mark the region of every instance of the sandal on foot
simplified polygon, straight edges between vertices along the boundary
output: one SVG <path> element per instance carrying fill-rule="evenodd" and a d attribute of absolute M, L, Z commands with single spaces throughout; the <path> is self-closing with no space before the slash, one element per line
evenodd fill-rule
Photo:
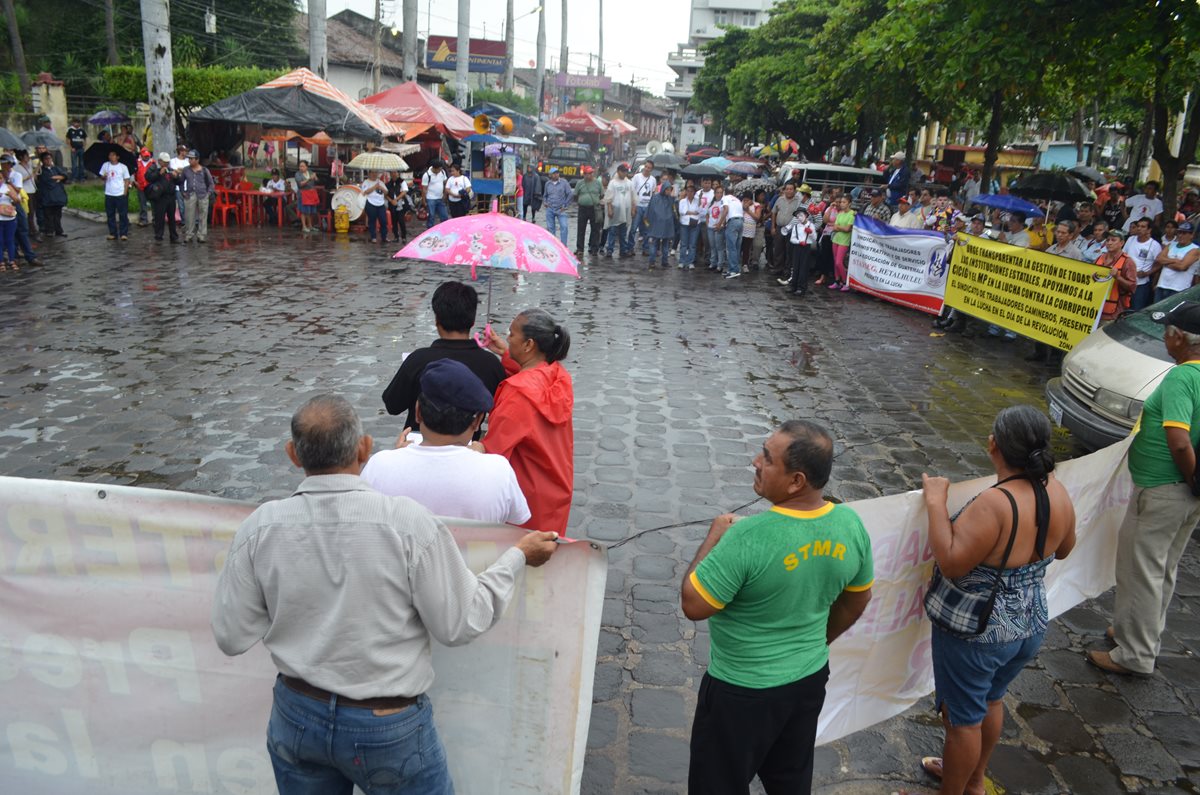
<path fill-rule="evenodd" d="M 936 779 L 941 780 L 943 775 L 943 760 L 941 757 L 927 756 L 921 759 L 921 766 L 925 773 Z"/>

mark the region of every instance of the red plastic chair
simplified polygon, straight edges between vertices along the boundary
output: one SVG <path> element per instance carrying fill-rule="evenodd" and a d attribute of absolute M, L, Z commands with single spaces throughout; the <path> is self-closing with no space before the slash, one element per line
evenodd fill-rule
<path fill-rule="evenodd" d="M 221 226 L 228 225 L 228 215 L 232 212 L 239 225 L 242 221 L 242 214 L 238 204 L 230 201 L 227 192 L 222 189 L 216 189 L 216 201 L 213 208 L 213 219 L 215 224 L 219 216 Z"/>

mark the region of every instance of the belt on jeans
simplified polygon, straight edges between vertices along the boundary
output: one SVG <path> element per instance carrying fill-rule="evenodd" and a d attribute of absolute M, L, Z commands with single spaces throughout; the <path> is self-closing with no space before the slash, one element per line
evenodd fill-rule
<path fill-rule="evenodd" d="M 411 706 L 417 703 L 419 696 L 404 696 L 382 697 L 363 699 L 351 699 L 338 695 L 337 702 L 340 706 L 378 710 L 401 709 Z M 304 680 L 281 674 L 281 680 L 287 687 L 295 692 L 319 701 L 328 702 L 334 693 L 310 684 Z"/>

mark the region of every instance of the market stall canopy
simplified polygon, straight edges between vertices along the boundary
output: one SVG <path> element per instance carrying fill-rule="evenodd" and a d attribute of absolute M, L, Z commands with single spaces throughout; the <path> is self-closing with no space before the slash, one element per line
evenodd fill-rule
<path fill-rule="evenodd" d="M 537 135 L 552 137 L 563 137 L 567 134 L 562 130 L 546 122 L 539 121 L 535 127 L 534 134 Z"/>
<path fill-rule="evenodd" d="M 585 105 L 580 105 L 549 121 L 551 124 L 561 130 L 572 133 L 599 134 L 607 134 L 613 132 L 613 128 L 610 122 L 588 111 Z"/>
<path fill-rule="evenodd" d="M 264 131 L 259 140 L 288 141 L 297 139 L 313 146 L 327 146 L 334 143 L 333 139 L 324 132 L 318 132 L 310 136 L 306 136 L 294 130 L 285 130 L 272 129 Z"/>
<path fill-rule="evenodd" d="M 508 116 L 514 123 L 513 133 L 520 136 L 527 137 L 535 133 L 538 122 L 532 117 L 521 113 L 505 106 L 489 102 L 482 102 L 469 107 L 465 112 L 473 117 L 479 114 L 484 114 L 495 120 L 502 116 Z"/>
<path fill-rule="evenodd" d="M 510 136 L 491 134 L 481 134 L 475 133 L 463 139 L 466 142 L 478 142 L 486 144 L 499 144 L 509 146 L 534 146 L 537 144 L 532 140 L 518 136 Z"/>
<path fill-rule="evenodd" d="M 609 120 L 614 132 L 619 135 L 624 136 L 637 131 L 637 127 L 622 119 Z"/>
<path fill-rule="evenodd" d="M 322 132 L 339 139 L 380 140 L 383 136 L 402 135 L 403 131 L 395 127 L 375 110 L 358 102 L 305 68 L 298 69 L 241 94 L 227 98 L 191 114 L 192 122 L 223 122 L 237 124 L 257 124 L 294 130 L 306 137 Z"/>
<path fill-rule="evenodd" d="M 406 125 L 419 124 L 432 125 L 440 133 L 461 139 L 475 132 L 472 118 L 465 113 L 414 82 L 407 82 L 367 98 L 362 101 L 389 121 Z"/>

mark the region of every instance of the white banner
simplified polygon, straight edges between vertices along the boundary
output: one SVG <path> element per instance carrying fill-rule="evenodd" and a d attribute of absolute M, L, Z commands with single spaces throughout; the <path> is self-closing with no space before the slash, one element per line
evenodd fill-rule
<path fill-rule="evenodd" d="M 847 264 L 851 287 L 891 302 L 937 315 L 941 312 L 953 241 L 940 233 L 924 230 L 900 229 L 861 214 L 856 216 Z"/>
<path fill-rule="evenodd" d="M 261 644 L 242 657 L 226 658 L 215 646 L 209 625 L 212 591 L 233 534 L 253 505 L 165 491 L 79 483 L 0 478 L 0 777 L 4 792 L 94 795 L 140 793 L 274 793 L 276 786 L 264 743 L 275 669 Z M 434 646 L 435 684 L 430 694 L 457 790 L 464 793 L 578 793 L 585 751 L 607 561 L 599 546 L 579 542 L 561 546 L 549 564 L 526 572 L 522 589 L 495 628 L 469 645 L 451 649 Z M 481 571 L 523 533 L 517 528 L 452 523 L 451 528 L 471 568 Z"/>
<path fill-rule="evenodd" d="M 831 646 L 831 673 L 817 741 L 824 744 L 903 712 L 934 689 L 929 637 L 932 628 L 923 610 L 923 597 L 934 565 L 927 541 L 927 520 L 922 491 L 913 492 L 851 503 L 871 535 L 876 578 L 871 603 L 858 623 Z M 1127 440 L 1087 456 L 1065 462 L 1054 473 L 1070 494 L 1076 513 L 1077 548 L 1063 561 L 1050 564 L 1047 575 L 1049 613 L 1055 617 L 1086 599 L 1096 597 L 1114 585 L 1116 538 L 1134 490 L 1124 459 L 1131 443 Z M 951 514 L 996 480 L 994 476 L 951 485 L 949 499 Z"/>

